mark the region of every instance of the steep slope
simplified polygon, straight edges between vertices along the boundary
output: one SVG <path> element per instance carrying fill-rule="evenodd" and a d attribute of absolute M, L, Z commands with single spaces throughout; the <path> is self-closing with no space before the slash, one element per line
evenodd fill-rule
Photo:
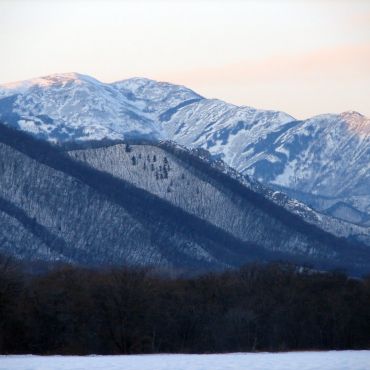
<path fill-rule="evenodd" d="M 242 173 L 255 177 L 259 181 L 283 190 L 292 196 L 306 202 L 321 211 L 325 211 L 335 205 L 342 203 L 348 210 L 333 215 L 348 221 L 365 225 L 370 216 L 370 120 L 355 112 L 348 112 L 338 115 L 323 115 L 303 121 L 297 121 L 276 112 L 262 112 L 245 108 L 231 108 L 223 102 L 201 101 L 180 109 L 164 126 L 169 137 L 179 143 L 191 147 L 203 147 Z M 243 109 L 246 115 L 241 117 Z M 359 212 L 363 214 L 359 219 Z"/>
<path fill-rule="evenodd" d="M 209 150 L 215 158 L 220 158 L 239 172 L 253 176 L 258 180 L 308 204 L 319 211 L 354 224 L 370 226 L 370 120 L 355 112 L 348 112 L 338 115 L 321 115 L 301 122 L 282 112 L 259 110 L 248 107 L 240 107 L 217 100 L 205 99 L 185 87 L 139 78 L 135 78 L 109 84 L 102 83 L 90 77 L 77 74 L 62 74 L 49 76 L 24 82 L 0 86 L 0 118 L 8 124 L 50 141 L 62 142 L 76 140 L 138 138 L 158 138 L 175 141 L 189 148 L 200 147 Z"/>
<path fill-rule="evenodd" d="M 257 110 L 249 107 L 239 107 L 217 100 L 202 100 L 182 108 L 170 117 L 171 119 L 162 121 L 162 126 L 168 137 L 177 142 L 188 147 L 202 147 L 210 151 L 212 155 L 220 157 L 229 165 L 243 173 L 255 162 L 270 159 L 269 147 L 271 147 L 274 138 L 294 125 L 294 118 L 282 112 Z M 251 153 L 259 149 L 259 155 L 251 160 Z"/>
<path fill-rule="evenodd" d="M 142 112 L 152 114 L 152 118 L 156 121 L 159 116 L 162 119 L 170 118 L 171 112 L 174 112 L 187 105 L 205 99 L 193 91 L 185 87 L 164 82 L 159 82 L 144 78 L 131 78 L 131 79 L 115 82 L 110 85 L 118 90 L 140 109 Z"/>
<path fill-rule="evenodd" d="M 339 216 L 348 220 L 361 223 L 369 219 L 365 216 L 359 219 L 358 211 L 370 215 L 370 166 L 369 162 L 370 150 L 370 120 L 356 112 L 347 112 L 340 115 L 330 115 L 315 117 L 303 122 L 291 133 L 281 138 L 277 145 L 289 152 L 283 171 L 269 181 L 279 186 L 299 191 L 305 194 L 313 194 L 312 204 L 319 209 L 327 209 L 336 204 L 344 203 L 349 212 L 339 214 Z"/>
<path fill-rule="evenodd" d="M 197 149 L 190 151 L 171 142 L 132 145 L 122 143 L 114 145 L 102 144 L 89 149 L 75 150 L 70 150 L 69 155 L 96 168 L 128 181 L 161 197 L 166 199 L 189 212 L 193 213 L 242 238 L 250 238 L 257 243 L 278 249 L 278 241 L 272 235 L 271 239 L 264 240 L 268 234 L 262 227 L 256 224 L 256 219 L 248 219 L 245 210 L 251 210 L 250 204 L 245 208 L 242 203 L 234 202 L 230 203 L 229 194 L 225 195 L 202 171 L 208 172 L 210 167 L 230 177 L 243 187 L 252 191 L 295 214 L 307 222 L 319 227 L 339 237 L 352 238 L 356 240 L 370 244 L 368 236 L 370 232 L 369 228 L 358 226 L 318 213 L 304 204 L 288 197 L 283 193 L 269 189 L 248 177 L 240 174 L 220 160 L 214 160 L 207 151 Z M 202 170 L 194 173 L 184 159 L 190 160 L 194 166 L 195 162 L 201 160 L 207 164 Z M 256 236 L 252 237 L 256 231 Z"/>
<path fill-rule="evenodd" d="M 178 106 L 186 101 L 193 102 L 203 98 L 186 88 L 144 79 L 134 79 L 108 84 L 103 83 L 91 77 L 75 73 L 52 75 L 21 82 L 0 86 L 0 119 L 7 124 L 31 133 L 38 137 L 52 141 L 85 140 L 108 138 L 113 139 L 140 137 L 156 138 L 161 136 L 161 131 L 155 121 L 158 114 L 171 108 Z"/>
<path fill-rule="evenodd" d="M 45 142 L 38 142 L 24 134 L 0 125 L 0 180 L 2 228 L 12 233 L 1 233 L 0 250 L 25 258 L 39 258 L 51 261 L 58 260 L 91 265 L 118 264 L 139 264 L 191 269 L 212 269 L 238 265 L 250 261 L 266 261 L 280 259 L 313 264 L 320 268 L 343 267 L 354 273 L 360 274 L 370 269 L 370 251 L 364 247 L 351 245 L 319 230 L 243 186 L 198 158 L 176 150 L 147 145 L 140 148 L 126 146 L 121 144 L 100 148 L 70 151 L 68 156 Z M 144 149 L 147 158 L 152 158 L 147 172 L 146 187 L 168 182 L 164 196 L 163 185 L 158 186 L 151 195 L 142 184 L 143 176 L 138 176 L 139 167 L 144 167 Z M 95 162 L 95 167 L 104 166 L 104 173 L 73 159 L 77 155 L 82 160 Z M 174 196 L 188 188 L 188 197 Z M 192 202 L 184 205 L 183 200 L 193 198 Z M 154 171 L 149 167 L 156 162 Z"/>
<path fill-rule="evenodd" d="M 13 126 L 32 133 L 41 138 L 45 138 L 50 141 L 100 139 L 105 137 L 118 138 L 136 135 L 154 137 L 159 134 L 151 119 L 135 106 L 124 94 L 107 84 L 103 84 L 90 77 L 76 74 L 64 74 L 62 75 L 54 75 L 4 87 L 0 93 L 4 98 L 0 104 L 1 118 Z"/>
<path fill-rule="evenodd" d="M 52 261 L 59 260 L 91 265 L 118 264 L 130 264 L 151 265 L 191 269 L 218 268 L 235 265 L 259 258 L 266 259 L 265 251 L 243 242 L 196 217 L 190 215 L 160 199 L 125 182 L 77 163 L 65 156 L 58 150 L 42 142 L 38 142 L 22 134 L 1 126 L 0 131 L 1 170 L 0 185 L 1 197 L 4 201 L 0 202 L 3 230 L 11 230 L 11 233 L 1 233 L 0 250 L 25 258 L 41 258 Z M 14 229 L 20 224 L 23 228 Z"/>
<path fill-rule="evenodd" d="M 203 219 L 247 242 L 259 245 L 268 250 L 299 258 L 317 260 L 328 258 L 334 261 L 343 252 L 339 252 L 346 242 L 333 238 L 288 212 L 284 208 L 290 211 L 295 210 L 298 215 L 305 213 L 305 219 L 311 218 L 312 224 L 321 223 L 325 216 L 320 215 L 298 202 L 294 202 L 286 197 L 277 198 L 278 192 L 269 193 L 265 188 L 266 196 L 262 198 L 261 191 L 255 193 L 256 185 L 248 179 L 239 175 L 230 173 L 231 168 L 222 168 L 220 162 L 210 162 L 200 159 L 203 155 L 197 152 L 192 153 L 171 143 L 161 143 L 101 145 L 97 147 L 69 150 L 68 154 L 72 157 L 142 188 Z M 358 245 L 349 247 L 353 254 L 353 248 L 362 248 Z M 328 230 L 333 231 L 330 227 L 335 227 L 328 222 Z"/>

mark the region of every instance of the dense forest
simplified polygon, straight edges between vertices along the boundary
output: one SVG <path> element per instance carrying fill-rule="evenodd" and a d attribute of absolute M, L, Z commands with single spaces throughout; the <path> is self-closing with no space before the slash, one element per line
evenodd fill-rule
<path fill-rule="evenodd" d="M 199 353 L 244 351 L 274 351 L 320 349 L 355 349 L 370 348 L 370 277 L 362 279 L 353 279 L 340 272 L 318 273 L 284 264 L 247 265 L 239 269 L 190 277 L 181 277 L 147 269 L 122 269 L 98 270 L 67 266 L 61 266 L 43 274 L 31 275 L 23 271 L 22 267 L 9 258 L 1 257 L 0 264 L 0 353 L 71 354 L 121 354 L 170 352 Z"/>

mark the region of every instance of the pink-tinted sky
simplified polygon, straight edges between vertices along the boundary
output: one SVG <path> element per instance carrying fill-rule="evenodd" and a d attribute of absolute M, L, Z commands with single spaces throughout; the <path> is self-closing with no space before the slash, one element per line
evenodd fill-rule
<path fill-rule="evenodd" d="M 299 118 L 327 112 L 341 112 L 347 110 L 356 110 L 370 117 L 370 0 L 294 0 L 272 0 L 246 1 L 238 0 L 149 1 L 47 0 L 0 0 L 0 84 L 54 73 L 74 71 L 91 75 L 106 82 L 137 76 L 141 76 L 183 84 L 208 97 L 216 97 L 236 104 L 283 110 Z"/>

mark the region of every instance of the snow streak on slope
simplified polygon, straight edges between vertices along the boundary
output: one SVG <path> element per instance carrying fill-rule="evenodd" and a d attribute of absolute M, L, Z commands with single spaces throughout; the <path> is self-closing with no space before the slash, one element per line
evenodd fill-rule
<path fill-rule="evenodd" d="M 331 214 L 348 221 L 364 225 L 370 225 L 370 120 L 355 112 L 346 112 L 339 115 L 322 115 L 303 121 L 298 121 L 281 112 L 261 111 L 245 107 L 235 107 L 220 101 L 202 100 L 186 106 L 173 115 L 170 120 L 162 123 L 167 136 L 179 143 L 189 147 L 201 147 L 210 151 L 216 158 L 220 158 L 241 173 L 252 176 L 262 183 L 281 188 L 290 195 L 310 204 L 322 212 L 340 203 L 344 204 L 341 211 Z"/>
<path fill-rule="evenodd" d="M 248 107 L 240 107 L 217 100 L 203 98 L 191 90 L 184 87 L 142 78 L 134 78 L 110 84 L 102 83 L 90 77 L 72 73 L 49 76 L 28 81 L 0 86 L 0 120 L 45 139 L 52 141 L 91 140 L 133 138 L 156 138 L 175 141 L 189 148 L 201 147 L 208 150 L 216 158 L 221 158 L 229 165 L 240 172 L 254 177 L 259 181 L 284 191 L 320 211 L 341 219 L 364 226 L 370 226 L 370 120 L 356 112 L 346 112 L 338 115 L 327 114 L 300 121 L 283 112 L 260 110 Z"/>
<path fill-rule="evenodd" d="M 183 145 L 190 147 L 202 147 L 208 150 L 214 155 L 219 156 L 231 166 L 241 172 L 245 171 L 258 160 L 275 160 L 268 152 L 260 154 L 258 158 L 251 158 L 251 154 L 262 140 L 266 142 L 270 137 L 271 133 L 275 134 L 281 132 L 283 127 L 290 127 L 295 118 L 281 112 L 257 110 L 249 107 L 239 107 L 217 100 L 203 100 L 184 107 L 172 116 L 171 120 L 162 123 L 166 136 Z"/>
<path fill-rule="evenodd" d="M 164 113 L 171 114 L 167 111 L 177 107 L 179 110 L 179 105 L 184 106 L 186 102 L 188 104 L 203 99 L 202 97 L 191 90 L 182 86 L 175 85 L 164 82 L 159 82 L 144 78 L 132 78 L 130 79 L 112 83 L 111 86 L 117 89 L 145 113 L 153 113 L 152 118 L 156 120 L 158 116 L 162 115 L 165 117 Z"/>
<path fill-rule="evenodd" d="M 0 118 L 14 126 L 51 141 L 80 140 L 86 140 L 107 138 L 116 139 L 126 137 L 147 137 L 154 138 L 160 136 L 160 131 L 153 121 L 152 104 L 163 105 L 166 109 L 172 105 L 176 106 L 185 99 L 201 99 L 198 95 L 184 88 L 180 91 L 171 92 L 175 89 L 168 84 L 158 85 L 154 90 L 152 87 L 150 98 L 141 98 L 143 85 L 152 83 L 148 80 L 135 79 L 114 84 L 105 84 L 87 76 L 72 73 L 68 74 L 54 75 L 18 83 L 4 85 L 0 87 Z M 126 87 L 131 87 L 134 92 L 129 91 Z"/>

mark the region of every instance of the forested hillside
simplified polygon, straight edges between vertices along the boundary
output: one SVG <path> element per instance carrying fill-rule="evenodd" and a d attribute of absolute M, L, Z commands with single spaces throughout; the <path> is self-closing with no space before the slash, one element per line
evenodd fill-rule
<path fill-rule="evenodd" d="M 287 260 L 300 264 L 308 264 L 320 269 L 345 268 L 352 274 L 360 275 L 369 271 L 370 250 L 366 246 L 351 243 L 323 231 L 277 205 L 196 156 L 172 146 L 117 144 L 95 148 L 65 151 L 63 147 L 54 146 L 4 126 L 0 126 L 1 162 L 2 175 L 0 181 L 1 210 L 4 221 L 1 237 L 0 250 L 23 259 L 56 262 L 62 261 L 88 265 L 152 265 L 198 272 L 207 269 L 222 269 L 253 261 Z"/>

